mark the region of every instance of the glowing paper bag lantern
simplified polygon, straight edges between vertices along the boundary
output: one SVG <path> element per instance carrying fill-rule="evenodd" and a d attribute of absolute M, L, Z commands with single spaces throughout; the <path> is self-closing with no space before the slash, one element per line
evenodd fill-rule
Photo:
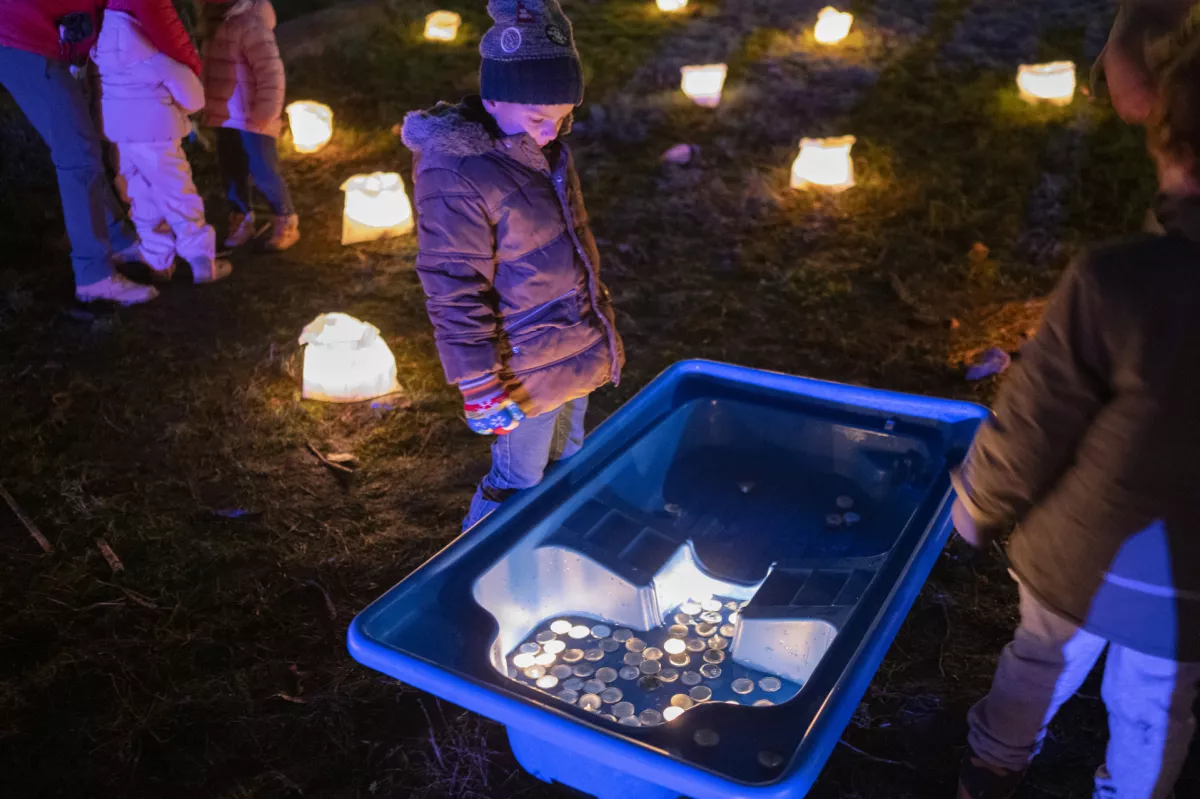
<path fill-rule="evenodd" d="M 426 18 L 424 33 L 426 39 L 438 41 L 453 41 L 456 37 L 461 21 L 461 17 L 458 13 L 442 10 L 430 13 Z"/>
<path fill-rule="evenodd" d="M 302 398 L 330 402 L 358 402 L 399 391 L 395 359 L 376 327 L 343 313 L 327 313 L 319 316 L 304 328 L 298 342 L 305 347 L 303 367 Z"/>
<path fill-rule="evenodd" d="M 1068 105 L 1072 100 L 1076 85 L 1075 64 L 1069 60 L 1035 65 L 1020 65 L 1017 80 L 1020 97 L 1027 102 L 1033 103 L 1044 101 L 1056 105 Z"/>
<path fill-rule="evenodd" d="M 816 186 L 836 191 L 848 189 L 854 185 L 854 174 L 850 151 L 855 141 L 853 135 L 835 138 L 813 139 L 806 138 L 801 141 L 801 149 L 793 164 L 791 179 L 791 188 L 800 189 Z"/>
<path fill-rule="evenodd" d="M 673 12 L 683 10 L 688 4 L 688 0 L 656 0 L 657 7 L 664 12 Z"/>
<path fill-rule="evenodd" d="M 327 105 L 310 101 L 299 101 L 289 104 L 286 109 L 295 148 L 300 153 L 314 153 L 320 150 L 331 140 L 333 133 L 333 112 Z"/>
<path fill-rule="evenodd" d="M 723 64 L 683 66 L 681 70 L 682 77 L 681 86 L 683 92 L 697 104 L 709 108 L 716 107 L 720 102 L 723 85 L 727 74 L 727 66 Z"/>
<path fill-rule="evenodd" d="M 345 193 L 342 240 L 343 245 L 358 243 L 406 234 L 414 228 L 413 212 L 400 175 L 396 173 L 377 173 L 352 176 L 340 187 Z"/>
<path fill-rule="evenodd" d="M 814 38 L 821 44 L 832 44 L 842 41 L 849 33 L 853 20 L 853 14 L 846 12 L 841 12 L 831 6 L 827 6 L 818 13 L 818 19 L 814 29 Z"/>

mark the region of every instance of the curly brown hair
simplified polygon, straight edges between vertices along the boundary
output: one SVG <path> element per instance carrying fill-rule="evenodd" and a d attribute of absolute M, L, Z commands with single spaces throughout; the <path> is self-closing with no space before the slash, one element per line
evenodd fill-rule
<path fill-rule="evenodd" d="M 1155 68 L 1156 100 L 1146 125 L 1148 145 L 1154 150 L 1194 171 L 1200 155 L 1200 23 L 1200 15 L 1194 13 L 1171 42 L 1169 55 Z"/>

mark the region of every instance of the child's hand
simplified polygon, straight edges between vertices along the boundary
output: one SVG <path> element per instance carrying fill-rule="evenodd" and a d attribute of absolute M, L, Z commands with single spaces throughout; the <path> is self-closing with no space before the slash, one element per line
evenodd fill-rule
<path fill-rule="evenodd" d="M 489 376 L 478 381 L 464 382 L 459 385 L 464 398 L 464 409 L 468 425 L 473 431 L 482 435 L 504 435 L 514 430 L 525 417 L 524 413 L 504 388 L 499 379 L 493 376 Z"/>

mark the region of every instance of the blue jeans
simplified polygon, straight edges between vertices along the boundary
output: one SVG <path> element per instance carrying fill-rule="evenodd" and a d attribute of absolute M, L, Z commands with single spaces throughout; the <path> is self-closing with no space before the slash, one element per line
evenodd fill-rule
<path fill-rule="evenodd" d="M 295 212 L 288 188 L 280 172 L 276 140 L 272 137 L 231 128 L 218 128 L 217 133 L 217 151 L 220 168 L 226 191 L 226 195 L 231 211 L 244 214 L 252 214 L 251 178 L 275 215 L 290 215 Z"/>
<path fill-rule="evenodd" d="M 467 516 L 463 523 L 463 531 L 467 530 L 499 507 L 502 502 L 518 490 L 530 488 L 540 483 L 548 464 L 571 457 L 581 448 L 584 438 L 584 420 L 587 404 L 587 396 L 567 403 L 555 410 L 522 421 L 512 433 L 495 437 L 492 443 L 492 468 L 475 493 Z"/>
<path fill-rule="evenodd" d="M 1109 642 L 1075 626 L 1041 604 L 1024 586 L 1020 592 L 1021 623 L 1012 641 L 1002 652 L 990 693 L 970 710 L 968 740 L 974 753 L 988 765 L 1015 771 L 1024 770 L 1039 751 L 1048 725 L 1063 703 L 1078 690 L 1107 646 L 1108 650 L 1101 693 L 1108 712 L 1110 733 L 1106 765 L 1096 774 L 1095 797 L 1121 799 L 1166 799 L 1182 769 L 1195 728 L 1192 708 L 1200 678 L 1200 663 L 1183 663 L 1150 656 Z"/>
<path fill-rule="evenodd" d="M 91 115 L 88 97 L 83 84 L 71 75 L 67 64 L 18 49 L 0 46 L 0 83 L 10 92 L 17 104 L 49 148 L 57 174 L 65 224 L 72 249 L 71 255 L 76 285 L 84 287 L 113 275 L 111 260 L 113 249 L 124 249 L 136 243 L 136 237 L 123 219 L 123 214 L 105 172 L 99 135 Z"/>

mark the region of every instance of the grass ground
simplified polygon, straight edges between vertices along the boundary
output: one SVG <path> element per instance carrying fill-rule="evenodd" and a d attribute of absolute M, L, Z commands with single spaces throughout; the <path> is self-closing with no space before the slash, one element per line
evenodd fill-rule
<path fill-rule="evenodd" d="M 283 256 L 238 255 L 234 279 L 211 287 L 172 286 L 156 304 L 129 310 L 76 309 L 67 302 L 71 290 L 52 174 L 35 136 L 0 97 L 0 252 L 1 480 L 55 546 L 45 555 L 14 519 L 0 512 L 0 782 L 12 797 L 562 797 L 519 771 L 497 727 L 357 666 L 345 653 L 342 635 L 351 616 L 453 538 L 474 483 L 487 467 L 487 447 L 461 424 L 456 394 L 443 385 L 407 240 L 340 248 L 340 183 L 353 172 L 397 168 L 410 184 L 410 159 L 389 131 L 405 111 L 472 91 L 478 36 L 488 24 L 481 4 L 451 3 L 465 18 L 462 44 L 431 45 L 418 38 L 425 5 L 395 0 L 393 26 L 290 70 L 290 97 L 312 96 L 336 107 L 338 136 L 322 154 L 284 160 L 304 225 L 304 242 Z M 625 382 L 596 396 L 593 422 L 609 414 L 671 361 L 700 356 L 868 385 L 987 401 L 997 386 L 963 382 L 961 361 L 994 342 L 1017 348 L 1072 247 L 1138 225 L 1153 189 L 1138 135 L 1081 96 L 1068 109 L 1033 109 L 1018 102 L 1011 74 L 1019 57 L 1088 59 L 1112 14 L 1107 0 L 990 3 L 961 0 L 855 0 L 860 32 L 846 47 L 822 53 L 806 31 L 823 1 L 694 0 L 689 14 L 668 19 L 643 0 L 566 1 L 589 74 L 588 99 L 572 138 L 630 357 Z M 968 705 L 986 691 L 996 656 L 1015 623 L 1015 589 L 998 564 L 951 544 L 938 565 L 811 796 L 877 799 L 950 795 Z M 298 401 L 296 335 L 317 313 L 341 309 L 379 325 L 396 355 L 406 395 L 390 407 L 328 406 Z M 1102 706 L 1091 683 L 1062 713 L 1020 797 L 1085 797 L 1105 739 Z M 854 133 L 860 187 L 832 198 L 787 191 L 787 169 L 801 135 Z M 725 102 L 715 112 L 691 106 L 677 94 L 678 65 L 718 60 L 731 64 Z M 306 448 L 356 453 L 361 465 L 351 481 L 338 481 Z M 221 213 L 213 157 L 197 149 L 192 159 L 215 220 Z M 658 155 L 677 141 L 699 146 L 698 162 L 685 168 L 660 165 Z M 1200 795 L 1200 769 L 1193 758 L 1179 796 Z M 122 562 L 115 573 L 96 543 L 102 539 Z M 979 241 L 989 256 L 968 256 Z"/>

